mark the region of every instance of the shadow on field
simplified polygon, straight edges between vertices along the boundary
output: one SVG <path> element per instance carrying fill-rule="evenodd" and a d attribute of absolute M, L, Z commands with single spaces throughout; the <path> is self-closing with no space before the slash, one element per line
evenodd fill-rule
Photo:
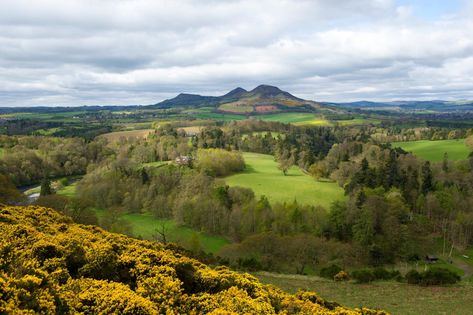
<path fill-rule="evenodd" d="M 244 171 L 244 173 L 258 173 L 258 171 L 256 171 L 254 167 L 250 165 L 246 165 Z"/>

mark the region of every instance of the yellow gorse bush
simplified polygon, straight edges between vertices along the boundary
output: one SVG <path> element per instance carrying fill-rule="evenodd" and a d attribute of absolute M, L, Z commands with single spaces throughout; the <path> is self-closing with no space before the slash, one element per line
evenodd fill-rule
<path fill-rule="evenodd" d="M 172 249 L 172 247 L 153 242 L 140 240 L 107 232 L 97 227 L 75 224 L 68 218 L 51 209 L 33 206 L 25 207 L 0 206 L 0 313 L 31 314 L 168 314 L 357 314 L 381 315 L 386 312 L 363 309 L 349 309 L 334 303 L 325 301 L 312 292 L 300 292 L 292 296 L 274 287 L 262 284 L 253 276 L 234 272 L 225 267 L 211 268 Z"/>

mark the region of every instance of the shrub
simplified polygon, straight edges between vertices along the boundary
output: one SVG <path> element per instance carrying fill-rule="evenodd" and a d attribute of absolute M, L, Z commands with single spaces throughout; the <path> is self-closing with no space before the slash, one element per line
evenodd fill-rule
<path fill-rule="evenodd" d="M 460 276 L 456 274 L 456 273 L 445 268 L 435 267 L 437 268 L 432 268 L 424 272 L 420 273 L 415 270 L 412 270 L 407 273 L 405 277 L 409 284 L 417 284 L 426 286 L 433 285 L 439 285 L 454 284 L 461 280 Z"/>
<path fill-rule="evenodd" d="M 320 276 L 326 278 L 330 279 L 334 279 L 334 276 L 339 273 L 342 269 L 340 266 L 333 264 L 331 265 L 330 265 L 321 269 L 319 273 Z"/>
<path fill-rule="evenodd" d="M 461 279 L 459 275 L 452 271 L 445 268 L 441 268 L 437 267 L 438 268 L 432 268 L 426 271 L 421 274 L 422 278 L 421 285 L 437 285 L 454 284 Z"/>
<path fill-rule="evenodd" d="M 406 273 L 405 278 L 406 279 L 408 284 L 418 284 L 421 282 L 422 278 L 421 274 L 418 271 L 414 270 L 410 270 L 410 271 Z"/>
<path fill-rule="evenodd" d="M 376 280 L 389 280 L 393 278 L 393 274 L 389 271 L 384 268 L 380 267 L 378 267 L 373 270 L 373 274 Z"/>
<path fill-rule="evenodd" d="M 349 276 L 347 272 L 343 271 L 341 271 L 335 275 L 334 278 L 335 281 L 345 281 L 349 280 Z"/>
<path fill-rule="evenodd" d="M 356 280 L 357 283 L 368 283 L 373 281 L 377 279 L 376 278 L 374 274 L 371 270 L 367 269 L 362 269 L 360 270 L 356 270 L 351 273 L 351 277 Z"/>

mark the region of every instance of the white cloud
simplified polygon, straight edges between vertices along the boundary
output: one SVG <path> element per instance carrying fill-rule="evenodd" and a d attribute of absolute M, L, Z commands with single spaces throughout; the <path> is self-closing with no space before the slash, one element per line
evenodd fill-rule
<path fill-rule="evenodd" d="M 415 11 L 392 0 L 263 0 L 259 1 L 243 0 L 218 1 L 176 0 L 144 1 L 116 0 L 3 0 L 0 16 L 0 106 L 12 105 L 150 104 L 180 92 L 192 92 L 217 95 L 237 86 L 249 88 L 262 83 L 277 85 L 299 96 L 320 100 L 339 101 L 363 99 L 442 98 L 452 99 L 472 97 L 473 20 L 473 7 L 466 7 L 456 15 L 427 21 L 415 16 Z"/>

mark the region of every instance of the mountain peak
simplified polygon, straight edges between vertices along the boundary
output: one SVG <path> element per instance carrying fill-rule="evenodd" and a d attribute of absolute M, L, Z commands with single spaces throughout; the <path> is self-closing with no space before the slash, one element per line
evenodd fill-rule
<path fill-rule="evenodd" d="M 238 98 L 242 96 L 244 94 L 248 92 L 244 89 L 240 87 L 237 87 L 221 97 L 222 98 Z"/>

